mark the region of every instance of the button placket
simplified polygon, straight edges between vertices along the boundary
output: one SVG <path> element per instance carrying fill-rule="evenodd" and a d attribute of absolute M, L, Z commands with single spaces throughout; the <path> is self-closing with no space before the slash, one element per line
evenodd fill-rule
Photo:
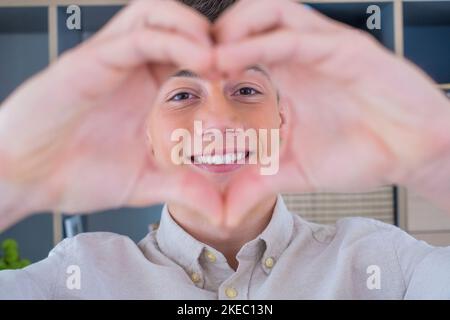
<path fill-rule="evenodd" d="M 239 266 L 235 273 L 229 278 L 220 285 L 219 290 L 219 298 L 227 300 L 237 299 L 241 300 L 244 299 L 248 299 L 250 281 L 253 274 L 255 268 L 260 258 L 254 257 L 250 259 L 245 259 L 238 256 Z"/>
<path fill-rule="evenodd" d="M 201 288 L 203 289 L 205 284 L 204 276 L 203 276 L 202 272 L 198 270 L 193 269 L 189 272 L 189 276 L 191 281 L 196 287 Z"/>
<path fill-rule="evenodd" d="M 233 287 L 226 287 L 225 290 L 225 296 L 226 294 L 227 298 L 232 299 L 236 298 L 238 295 L 238 291 Z"/>
<path fill-rule="evenodd" d="M 192 272 L 191 274 L 191 278 L 192 282 L 195 282 L 193 283 L 198 284 L 201 280 L 202 279 L 199 273 L 195 272 Z"/>
<path fill-rule="evenodd" d="M 187 270 L 186 270 L 191 280 L 194 285 L 200 288 L 204 288 L 204 281 L 205 283 L 203 272 L 203 271 L 197 258 L 188 268 Z M 199 257 L 200 253 L 196 256 Z"/>
<path fill-rule="evenodd" d="M 272 269 L 275 263 L 275 259 L 272 257 L 268 257 L 264 259 L 264 266 L 269 269 Z"/>
<path fill-rule="evenodd" d="M 215 263 L 217 259 L 216 255 L 212 252 L 208 250 L 205 251 L 205 256 L 208 262 L 213 263 Z"/>

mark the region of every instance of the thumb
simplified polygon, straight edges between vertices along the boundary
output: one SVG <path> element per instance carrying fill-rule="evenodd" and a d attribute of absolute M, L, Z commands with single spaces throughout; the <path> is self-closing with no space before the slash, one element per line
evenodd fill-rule
<path fill-rule="evenodd" d="M 225 214 L 224 224 L 228 227 L 232 228 L 237 226 L 242 220 L 248 212 L 252 210 L 257 204 L 268 196 L 276 193 L 275 186 L 269 178 L 260 174 L 258 165 L 246 168 L 231 180 L 226 191 Z"/>
<path fill-rule="evenodd" d="M 155 171 L 148 171 L 140 178 L 129 199 L 129 204 L 137 206 L 142 206 L 164 202 L 170 202 L 185 206 L 203 215 L 214 225 L 220 225 L 223 205 L 222 197 L 219 191 L 209 180 L 197 173 L 185 168 L 169 172 Z"/>
<path fill-rule="evenodd" d="M 280 164 L 280 169 L 275 175 L 261 175 L 258 167 L 247 168 L 237 175 L 230 183 L 226 193 L 225 209 L 226 225 L 231 228 L 237 226 L 246 216 L 253 209 L 262 201 L 268 197 L 283 192 L 309 192 L 313 191 L 311 185 L 305 177 L 301 169 L 296 166 L 294 161 L 285 158 Z"/>

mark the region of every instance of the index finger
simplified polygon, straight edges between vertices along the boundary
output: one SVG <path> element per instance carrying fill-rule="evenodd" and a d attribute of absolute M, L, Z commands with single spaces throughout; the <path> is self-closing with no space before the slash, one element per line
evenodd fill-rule
<path fill-rule="evenodd" d="M 209 45 L 211 41 L 209 36 L 210 24 L 208 19 L 193 9 L 183 3 L 170 0 L 138 0 L 132 2 L 109 21 L 93 38 L 102 39 L 123 34 L 144 26 L 148 26 L 167 30 L 182 34 L 193 40 L 200 42 L 202 44 Z"/>
<path fill-rule="evenodd" d="M 217 41 L 221 43 L 227 43 L 239 41 L 251 35 L 254 35 L 266 31 L 281 28 L 286 28 L 309 32 L 314 31 L 331 31 L 340 28 L 344 28 L 344 25 L 325 16 L 317 12 L 311 8 L 293 1 L 275 0 L 242 0 L 234 6 L 220 17 L 213 27 L 213 33 Z"/>

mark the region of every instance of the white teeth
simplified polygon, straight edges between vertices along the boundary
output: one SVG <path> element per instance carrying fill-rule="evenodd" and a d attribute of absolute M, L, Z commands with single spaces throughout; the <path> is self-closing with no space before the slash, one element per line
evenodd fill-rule
<path fill-rule="evenodd" d="M 240 152 L 236 153 L 228 153 L 224 155 L 204 156 L 196 156 L 194 159 L 195 163 L 212 165 L 210 164 L 219 165 L 226 164 L 230 164 L 237 163 L 235 162 L 245 158 L 245 152 Z"/>
<path fill-rule="evenodd" d="M 217 155 L 216 154 L 213 158 L 213 164 L 224 164 L 225 162 L 225 161 L 224 157 Z"/>

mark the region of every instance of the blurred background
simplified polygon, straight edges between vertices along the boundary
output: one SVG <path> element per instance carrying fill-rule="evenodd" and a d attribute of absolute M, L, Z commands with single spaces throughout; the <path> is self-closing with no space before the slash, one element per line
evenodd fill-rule
<path fill-rule="evenodd" d="M 23 81 L 45 67 L 62 53 L 85 40 L 98 30 L 119 10 L 129 1 L 123 0 L 0 0 L 0 103 Z M 450 97 L 450 0 L 433 0 L 411 1 L 394 0 L 388 1 L 347 1 L 320 0 L 304 2 L 313 8 L 333 18 L 370 33 L 388 49 L 411 60 L 422 68 L 437 82 L 436 86 Z M 338 193 L 292 194 L 283 195 L 290 210 L 313 222 L 332 224 L 338 219 L 349 216 L 361 216 L 374 218 L 400 227 L 416 237 L 435 245 L 450 245 L 450 213 L 445 213 L 417 195 L 403 188 L 395 186 L 386 186 L 367 192 L 346 194 Z M 127 235 L 136 242 L 143 238 L 150 230 L 157 227 L 162 205 L 143 208 L 124 208 L 88 215 L 67 216 L 62 212 L 46 212 L 30 217 L 0 234 L 0 243 L 6 239 L 15 239 L 19 245 L 20 256 L 35 262 L 46 257 L 51 249 L 65 237 L 69 237 L 81 232 L 108 231 Z M 71 5 L 78 5 L 81 13 L 81 28 L 72 30 L 67 27 L 67 19 L 74 12 L 67 9 Z M 367 21 L 373 12 L 366 11 L 370 5 L 376 5 L 380 10 L 380 28 L 368 29 Z"/>

